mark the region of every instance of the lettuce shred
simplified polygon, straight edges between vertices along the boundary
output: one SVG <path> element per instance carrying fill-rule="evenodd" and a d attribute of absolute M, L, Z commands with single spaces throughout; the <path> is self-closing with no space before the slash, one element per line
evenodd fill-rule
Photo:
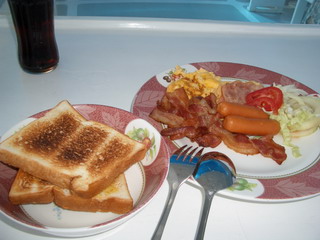
<path fill-rule="evenodd" d="M 292 143 L 292 139 L 291 132 L 299 130 L 305 122 L 317 116 L 316 116 L 314 106 L 312 106 L 304 99 L 311 98 L 316 98 L 313 96 L 309 96 L 304 90 L 298 89 L 293 85 L 282 86 L 280 85 L 273 85 L 277 87 L 282 90 L 284 98 L 283 104 L 279 110 L 278 115 L 272 114 L 271 112 L 270 118 L 277 120 L 280 124 L 281 130 L 280 132 L 282 135 L 285 145 L 291 148 L 294 157 L 301 157 L 300 148 Z M 320 98 L 317 98 L 316 104 L 320 104 Z"/>

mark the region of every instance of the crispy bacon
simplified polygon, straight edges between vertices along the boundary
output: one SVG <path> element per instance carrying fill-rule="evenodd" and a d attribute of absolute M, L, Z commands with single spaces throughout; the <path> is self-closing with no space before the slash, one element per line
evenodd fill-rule
<path fill-rule="evenodd" d="M 189 103 L 189 99 L 184 89 L 185 88 L 181 88 L 177 89 L 173 92 L 166 92 L 166 95 L 170 103 L 177 109 L 181 109 L 186 110 L 188 107 Z"/>
<path fill-rule="evenodd" d="M 184 89 L 182 88 L 178 88 L 180 89 L 177 89 L 173 92 L 166 92 L 166 98 L 167 98 L 170 105 L 171 112 L 176 114 L 184 118 L 189 118 L 192 116 L 189 111 L 188 109 L 189 105 L 189 100 L 187 95 Z"/>
<path fill-rule="evenodd" d="M 287 158 L 287 156 L 285 152 L 285 148 L 282 146 L 278 144 L 273 141 L 272 136 L 265 136 L 258 139 L 251 139 L 251 141 L 256 148 L 257 146 L 257 148 L 262 155 L 266 157 L 271 158 L 278 164 L 281 165 L 283 161 Z"/>
<path fill-rule="evenodd" d="M 214 124 L 211 128 L 211 132 L 213 132 L 220 137 L 226 146 L 234 151 L 242 154 L 251 155 L 258 154 L 259 150 L 251 143 L 248 137 L 248 136 L 241 134 L 234 134 L 222 128 L 215 125 Z"/>
<path fill-rule="evenodd" d="M 167 125 L 169 127 L 162 130 L 161 134 L 168 137 L 172 140 L 180 139 L 185 137 L 189 138 L 192 142 L 197 142 L 200 146 L 213 148 L 217 146 L 223 141 L 227 147 L 241 154 L 252 155 L 260 153 L 264 156 L 274 159 L 280 165 L 286 158 L 285 150 L 283 146 L 279 145 L 273 141 L 271 136 L 257 139 L 250 139 L 247 135 L 231 133 L 222 127 L 223 116 L 216 112 L 217 103 L 215 95 L 211 94 L 205 98 L 201 97 L 195 97 L 188 99 L 185 89 L 181 88 L 170 93 L 166 93 L 162 99 L 158 103 L 156 108 L 151 112 L 150 117 L 157 121 Z M 253 91 L 261 86 L 253 83 L 243 85 L 241 81 L 237 81 L 223 86 L 230 86 L 224 88 L 224 97 L 229 97 L 236 101 L 242 101 L 243 96 L 243 92 Z"/>
<path fill-rule="evenodd" d="M 164 95 L 161 100 L 162 101 L 158 101 L 157 106 L 157 108 L 161 110 L 166 112 L 170 112 L 174 110 L 173 108 L 172 110 L 171 103 L 169 101 L 168 97 L 165 95 Z"/>
<path fill-rule="evenodd" d="M 202 116 L 198 116 L 198 123 L 197 127 L 203 127 L 210 128 L 211 125 L 215 123 L 215 121 L 217 121 L 217 119 L 215 117 L 215 115 L 200 115 Z"/>
<path fill-rule="evenodd" d="M 203 135 L 196 138 L 195 141 L 196 142 L 201 146 L 205 147 L 209 147 L 214 148 L 218 146 L 222 141 L 221 138 L 220 138 L 214 134 L 210 133 Z"/>
<path fill-rule="evenodd" d="M 192 126 L 197 127 L 198 123 L 198 118 L 196 117 L 190 117 L 192 118 L 184 119 L 184 122 L 180 125 L 183 126 Z"/>
<path fill-rule="evenodd" d="M 196 137 L 197 133 L 197 131 L 195 127 L 191 126 L 186 126 L 182 127 L 178 127 L 170 128 L 166 128 L 161 131 L 161 135 L 165 136 L 169 136 L 172 140 L 175 139 L 177 139 L 185 137 L 192 138 Z"/>
<path fill-rule="evenodd" d="M 208 95 L 208 96 L 204 98 L 208 104 L 210 106 L 212 110 L 216 111 L 217 105 L 217 97 L 213 94 L 212 94 Z"/>
<path fill-rule="evenodd" d="M 198 116 L 207 115 L 216 114 L 216 110 L 215 106 L 214 108 L 210 106 L 211 104 L 207 102 L 204 98 L 195 97 L 191 99 L 190 100 L 190 101 L 188 109 L 191 114 Z"/>
<path fill-rule="evenodd" d="M 184 118 L 171 113 L 165 112 L 157 108 L 155 108 L 150 114 L 149 116 L 153 119 L 159 122 L 167 125 L 170 127 L 175 127 L 179 126 L 184 122 Z"/>

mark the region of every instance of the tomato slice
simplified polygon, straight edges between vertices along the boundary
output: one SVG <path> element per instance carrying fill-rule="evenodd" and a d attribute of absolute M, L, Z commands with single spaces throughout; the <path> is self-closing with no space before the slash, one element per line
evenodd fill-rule
<path fill-rule="evenodd" d="M 262 98 L 258 98 L 253 101 L 249 103 L 246 104 L 254 106 L 256 107 L 263 108 L 267 111 L 273 111 L 276 107 L 275 108 L 275 103 L 273 99 L 268 97 L 260 97 Z"/>
<path fill-rule="evenodd" d="M 247 104 L 265 109 L 267 111 L 271 111 L 275 114 L 278 114 L 278 109 L 282 106 L 283 102 L 283 94 L 281 90 L 279 88 L 270 86 L 272 87 L 266 87 L 250 93 L 246 96 L 246 102 Z"/>

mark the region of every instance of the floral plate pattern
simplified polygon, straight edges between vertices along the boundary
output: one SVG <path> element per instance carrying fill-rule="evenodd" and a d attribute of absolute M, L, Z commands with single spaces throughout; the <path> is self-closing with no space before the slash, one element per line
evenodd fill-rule
<path fill-rule="evenodd" d="M 290 150 L 286 146 L 286 151 L 288 155 L 288 159 L 280 166 L 270 160 L 258 155 L 248 156 L 236 153 L 229 149 L 222 143 L 214 150 L 223 152 L 229 156 L 234 161 L 238 174 L 236 183 L 228 189 L 218 192 L 222 196 L 251 201 L 264 201 L 268 202 L 273 201 L 293 201 L 314 196 L 320 194 L 320 163 L 319 159 L 320 151 L 312 145 L 313 142 L 318 142 L 320 137 L 319 129 L 316 133 L 298 140 L 297 144 L 301 147 L 302 157 L 296 159 L 291 155 Z M 318 94 L 303 84 L 288 77 L 262 68 L 242 64 L 223 62 L 201 62 L 188 64 L 181 66 L 188 72 L 192 72 L 198 69 L 202 68 L 208 71 L 213 72 L 224 80 L 230 81 L 239 80 L 245 81 L 252 80 L 268 85 L 275 83 L 283 85 L 294 85 L 310 94 Z M 161 99 L 168 84 L 163 78 L 174 68 L 165 71 L 154 76 L 145 83 L 137 93 L 133 101 L 132 108 L 132 112 L 136 115 L 148 121 L 160 131 L 164 127 L 149 117 L 150 113 L 156 105 L 157 101 Z M 194 144 L 186 139 L 172 141 L 166 138 L 166 141 L 171 151 L 173 151 L 183 144 Z M 282 136 L 275 136 L 275 141 L 281 144 Z M 211 147 L 205 151 L 213 150 Z"/>
<path fill-rule="evenodd" d="M 104 123 L 131 137 L 135 136 L 148 137 L 152 140 L 152 146 L 143 160 L 129 168 L 125 173 L 130 193 L 134 201 L 134 209 L 128 213 L 121 215 L 110 213 L 92 213 L 72 211 L 65 210 L 58 207 L 54 204 L 31 204 L 19 206 L 13 205 L 8 199 L 8 193 L 16 173 L 16 170 L 4 164 L 0 163 L 0 213 L 17 223 L 26 227 L 54 235 L 66 237 L 80 237 L 87 236 L 110 230 L 128 220 L 146 206 L 157 193 L 164 182 L 167 176 L 169 161 L 169 152 L 164 139 L 160 135 L 158 131 L 149 123 L 131 113 L 117 108 L 100 105 L 88 104 L 73 105 L 86 119 Z M 12 135 L 15 131 L 36 119 L 44 115 L 48 110 L 46 110 L 30 117 L 19 123 L 2 136 L 2 140 Z"/>

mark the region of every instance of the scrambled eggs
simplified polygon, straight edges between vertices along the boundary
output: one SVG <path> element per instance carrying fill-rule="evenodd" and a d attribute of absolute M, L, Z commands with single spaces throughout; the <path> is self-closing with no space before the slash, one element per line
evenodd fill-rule
<path fill-rule="evenodd" d="M 214 93 L 218 99 L 221 95 L 221 87 L 222 83 L 220 77 L 215 75 L 213 72 L 209 72 L 203 69 L 202 68 L 192 73 L 188 73 L 178 65 L 172 73 L 171 72 L 171 77 L 172 81 L 167 88 L 167 92 L 172 92 L 177 89 L 183 87 L 188 95 L 189 99 L 195 96 L 200 96 L 205 97 L 209 95 L 210 93 Z"/>

